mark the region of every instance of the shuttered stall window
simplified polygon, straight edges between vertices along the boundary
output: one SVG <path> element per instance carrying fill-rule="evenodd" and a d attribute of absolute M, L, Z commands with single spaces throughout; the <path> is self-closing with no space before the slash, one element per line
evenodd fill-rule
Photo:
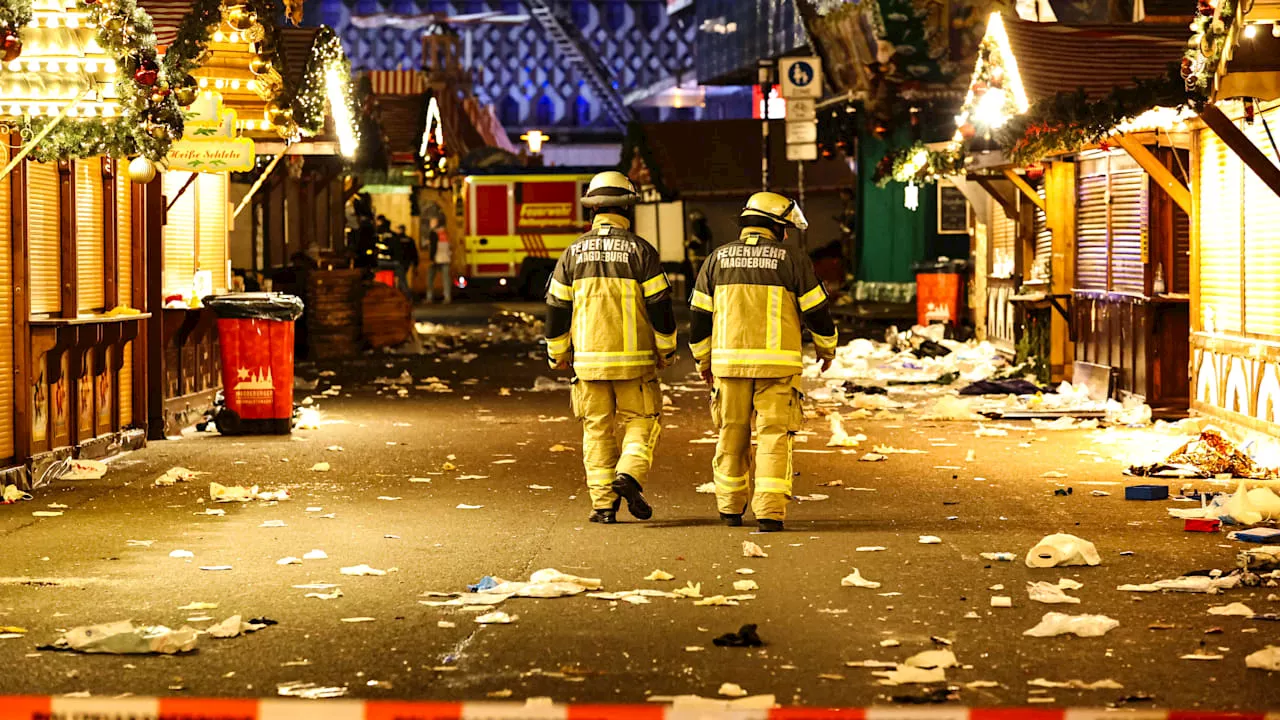
<path fill-rule="evenodd" d="M 27 205 L 30 305 L 32 315 L 55 314 L 61 310 L 60 275 L 60 213 L 59 180 L 56 164 L 27 162 Z"/>
<path fill-rule="evenodd" d="M 1200 134 L 1199 209 L 1200 258 L 1199 291 L 1202 311 L 1201 326 L 1207 330 L 1237 332 L 1241 331 L 1241 261 L 1242 257 L 1240 225 L 1242 193 L 1241 164 L 1238 158 L 1212 131 L 1204 130 Z"/>
<path fill-rule="evenodd" d="M 1145 296 L 1145 272 L 1144 249 L 1148 239 L 1149 224 L 1148 175 L 1126 154 L 1108 155 L 1110 188 L 1110 257 L 1111 291 Z"/>
<path fill-rule="evenodd" d="M 164 246 L 162 283 L 165 295 L 191 292 L 196 263 L 197 193 L 198 182 L 187 188 L 179 198 L 178 193 L 192 176 L 187 173 L 170 172 L 164 174 L 163 187 L 166 205 L 174 202 L 173 198 L 178 197 L 176 202 L 168 211 L 166 224 L 163 231 L 163 242 Z"/>
<path fill-rule="evenodd" d="M 1011 277 L 1015 270 L 1015 255 L 1017 239 L 1017 229 L 1016 222 L 1007 216 L 1003 208 L 999 203 L 992 200 L 993 211 L 992 216 L 993 220 L 991 230 L 991 259 L 990 272 L 991 276 L 1006 278 Z"/>
<path fill-rule="evenodd" d="M 211 271 L 213 278 L 213 287 L 215 291 L 226 291 L 226 269 L 228 237 L 227 231 L 228 175 L 220 174 L 202 174 L 197 183 L 199 187 L 198 208 L 198 254 L 199 270 Z"/>
<path fill-rule="evenodd" d="M 1107 189 L 1108 183 L 1106 157 L 1080 162 L 1077 186 L 1077 230 L 1075 286 L 1080 289 L 1091 290 L 1107 290 L 1108 249 L 1107 244 Z"/>
<path fill-rule="evenodd" d="M 1047 281 L 1051 279 L 1052 273 L 1052 233 L 1047 224 L 1047 217 L 1045 212 L 1037 206 L 1034 210 L 1034 229 L 1035 253 L 1030 272 L 1030 276 L 1033 281 Z M 1043 202 L 1046 196 L 1044 185 L 1036 190 Z"/>
<path fill-rule="evenodd" d="M 132 306 L 133 275 L 132 270 L 132 200 L 133 184 L 128 178 L 124 163 L 118 161 L 116 171 L 117 250 L 118 264 L 118 303 L 122 306 Z M 132 387 L 133 383 L 132 368 L 132 343 L 124 349 L 124 360 L 118 376 L 117 388 L 121 422 L 122 426 L 128 425 L 132 417 Z"/>
<path fill-rule="evenodd" d="M 0 179 L 0 460 L 11 458 L 14 454 L 13 411 L 14 400 L 13 313 L 13 289 L 11 227 L 11 210 L 10 177 Z M 7 142 L 0 142 L 0 164 L 7 164 L 9 157 Z"/>
<path fill-rule="evenodd" d="M 1244 226 L 1244 272 L 1245 306 L 1244 331 L 1253 334 L 1280 336 L 1280 198 L 1248 167 L 1244 166 L 1243 222 Z M 1277 155 L 1262 123 L 1258 121 L 1243 128 L 1250 139 L 1268 158 L 1271 163 L 1277 164 Z M 1267 121 L 1273 133 L 1280 129 L 1280 112 L 1267 112 Z"/>
<path fill-rule="evenodd" d="M 76 220 L 77 300 L 79 312 L 91 312 L 104 310 L 104 278 L 103 181 L 101 158 L 91 158 L 74 161 L 74 189 Z"/>

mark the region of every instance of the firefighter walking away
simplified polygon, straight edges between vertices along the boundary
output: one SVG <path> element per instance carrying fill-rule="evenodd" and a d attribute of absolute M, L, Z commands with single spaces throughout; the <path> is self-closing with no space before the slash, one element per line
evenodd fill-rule
<path fill-rule="evenodd" d="M 661 393 L 656 372 L 671 364 L 676 350 L 676 327 L 669 285 L 654 247 L 631 231 L 638 194 L 630 181 L 621 173 L 610 171 L 594 176 L 581 203 L 593 211 L 592 227 L 561 255 L 548 287 L 546 333 L 550 365 L 560 370 L 574 369 L 571 397 L 573 411 L 583 426 L 583 459 L 593 507 L 590 522 L 612 524 L 624 499 L 632 516 L 645 521 L 653 515 L 643 492 L 660 432 Z"/>
<path fill-rule="evenodd" d="M 801 344 L 802 323 L 810 329 L 824 371 L 829 368 L 837 346 L 837 334 L 824 289 L 808 256 L 797 248 L 784 245 L 787 228 L 805 229 L 808 225 L 797 203 L 777 193 L 761 192 L 750 197 L 740 217 L 740 238 L 714 251 L 701 268 L 691 299 L 691 348 L 700 374 L 712 387 L 712 417 L 720 432 L 712 469 L 720 519 L 730 526 L 741 526 L 749 500 L 761 531 L 782 531 L 792 491 L 794 433 L 800 429 L 804 414 L 798 380 L 803 367 Z M 755 460 L 754 497 L 750 492 L 752 422 L 759 437 Z"/>

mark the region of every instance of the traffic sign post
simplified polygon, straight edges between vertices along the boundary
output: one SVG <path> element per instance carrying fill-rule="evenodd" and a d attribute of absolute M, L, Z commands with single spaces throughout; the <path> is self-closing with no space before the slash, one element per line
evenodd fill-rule
<path fill-rule="evenodd" d="M 817 135 L 816 101 L 823 94 L 822 65 L 818 57 L 794 57 L 782 59 L 779 63 L 781 93 L 788 105 L 786 129 L 786 159 L 797 163 L 798 201 L 802 207 L 804 203 L 804 162 L 818 160 Z M 807 245 L 806 233 L 800 232 L 800 241 L 802 248 Z"/>
<path fill-rule="evenodd" d="M 781 91 L 784 98 L 807 98 L 816 100 L 822 96 L 822 68 L 820 60 L 816 57 L 794 57 L 782 59 L 779 64 L 781 80 Z"/>

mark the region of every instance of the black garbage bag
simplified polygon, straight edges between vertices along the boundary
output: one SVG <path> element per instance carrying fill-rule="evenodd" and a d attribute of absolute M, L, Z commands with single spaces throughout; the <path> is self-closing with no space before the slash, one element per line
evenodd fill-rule
<path fill-rule="evenodd" d="M 719 647 L 762 647 L 764 644 L 757 632 L 757 624 L 747 624 L 742 626 L 737 633 L 727 633 L 714 639 L 713 644 Z"/>
<path fill-rule="evenodd" d="M 983 380 L 977 381 L 960 390 L 960 395 L 965 396 L 988 395 L 1032 395 L 1046 390 L 1029 381 L 1022 379 L 1008 379 L 1006 380 Z"/>
<path fill-rule="evenodd" d="M 260 293 L 235 293 L 208 296 L 202 299 L 202 303 L 211 309 L 220 319 L 258 319 L 284 321 L 294 321 L 303 314 L 304 305 L 300 298 L 282 293 Z"/>

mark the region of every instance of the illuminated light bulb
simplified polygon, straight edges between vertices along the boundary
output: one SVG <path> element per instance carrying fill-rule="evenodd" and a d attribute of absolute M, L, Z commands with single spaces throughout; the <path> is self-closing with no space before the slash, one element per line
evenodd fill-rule
<path fill-rule="evenodd" d="M 214 33 L 213 38 L 214 42 L 225 42 L 226 36 L 220 29 Z"/>
<path fill-rule="evenodd" d="M 68 28 L 77 28 L 79 25 L 79 19 L 75 16 L 67 16 L 65 19 L 65 23 Z"/>
<path fill-rule="evenodd" d="M 98 61 L 91 60 L 86 62 L 84 67 L 86 72 L 93 73 L 97 73 L 99 68 Z"/>
<path fill-rule="evenodd" d="M 117 64 L 112 60 L 107 60 L 105 64 L 105 71 L 109 73 L 115 73 L 117 70 Z"/>
<path fill-rule="evenodd" d="M 1274 23 L 1271 27 L 1271 32 L 1273 37 L 1280 38 L 1280 23 Z"/>
<path fill-rule="evenodd" d="M 22 114 L 22 110 L 20 106 L 15 104 L 8 108 L 8 114 L 18 116 Z"/>
<path fill-rule="evenodd" d="M 55 73 L 60 71 L 60 66 L 58 62 L 51 61 L 46 64 L 46 69 L 50 72 Z"/>
<path fill-rule="evenodd" d="M 1247 24 L 1244 29 L 1243 33 L 1245 38 L 1250 39 L 1254 38 L 1257 33 L 1257 29 L 1256 25 L 1252 24 Z"/>
<path fill-rule="evenodd" d="M 198 81 L 198 86 L 201 88 L 207 88 L 209 83 L 207 78 L 201 77 Z"/>
<path fill-rule="evenodd" d="M 96 109 L 92 106 L 88 106 L 83 109 L 84 116 L 88 117 L 92 117 L 96 115 Z"/>
<path fill-rule="evenodd" d="M 8 69 L 12 72 L 17 72 L 21 70 L 22 64 L 20 61 L 14 60 L 8 64 Z"/>
<path fill-rule="evenodd" d="M 234 79 L 230 81 L 230 85 L 231 89 L 236 90 L 240 89 L 242 83 L 238 79 Z"/>
<path fill-rule="evenodd" d="M 68 108 L 66 114 L 69 118 L 78 115 L 77 108 L 73 106 Z"/>
<path fill-rule="evenodd" d="M 226 84 L 225 80 L 221 79 L 217 79 L 214 84 L 216 89 L 223 89 Z"/>
<path fill-rule="evenodd" d="M 103 117 L 113 117 L 115 114 L 115 107 L 107 105 L 103 107 L 102 111 Z"/>
<path fill-rule="evenodd" d="M 249 80 L 246 84 L 247 88 L 252 91 L 258 91 L 258 82 L 255 80 Z"/>
<path fill-rule="evenodd" d="M 232 43 L 238 43 L 241 37 L 239 32 L 232 32 L 229 36 L 229 41 Z"/>
<path fill-rule="evenodd" d="M 25 64 L 27 71 L 38 71 L 39 67 L 39 63 L 34 61 L 27 61 Z"/>

